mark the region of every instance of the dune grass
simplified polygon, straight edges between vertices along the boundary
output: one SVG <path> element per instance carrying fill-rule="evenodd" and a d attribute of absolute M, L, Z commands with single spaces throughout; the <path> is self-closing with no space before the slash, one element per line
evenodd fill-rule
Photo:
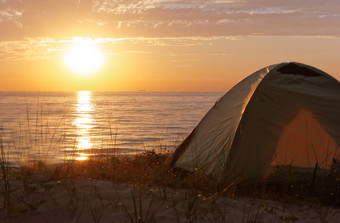
<path fill-rule="evenodd" d="M 314 180 L 312 176 L 307 174 L 300 176 L 294 172 L 294 167 L 286 167 L 286 169 L 275 173 L 273 177 L 265 181 L 260 180 L 256 181 L 245 181 L 227 186 L 218 185 L 216 180 L 205 175 L 197 171 L 185 175 L 179 174 L 175 171 L 166 169 L 164 163 L 170 153 L 158 153 L 153 150 L 130 156 L 93 156 L 87 160 L 81 161 L 73 160 L 55 164 L 47 164 L 42 161 L 33 162 L 17 167 L 11 167 L 7 165 L 3 154 L 0 161 L 1 173 L 1 192 L 6 201 L 5 206 L 9 204 L 10 180 L 19 180 L 26 191 L 29 183 L 41 179 L 57 181 L 68 179 L 89 179 L 110 181 L 117 184 L 146 185 L 175 188 L 185 188 L 199 191 L 208 195 L 224 195 L 234 197 L 247 196 L 270 199 L 289 202 L 290 201 L 317 202 L 329 205 L 340 206 L 340 173 L 335 170 L 331 170 L 319 175 Z"/>
<path fill-rule="evenodd" d="M 110 201 L 120 207 L 121 211 L 125 213 L 126 219 L 122 222 L 156 222 L 156 214 L 159 209 L 167 207 L 176 215 L 177 222 L 196 222 L 200 219 L 209 218 L 216 222 L 233 222 L 227 219 L 229 213 L 218 204 L 220 198 L 225 197 L 242 199 L 248 197 L 260 200 L 271 200 L 278 201 L 285 207 L 292 205 L 309 204 L 319 213 L 320 222 L 331 222 L 337 215 L 329 210 L 328 206 L 340 207 L 339 198 L 339 172 L 329 172 L 325 175 L 317 177 L 311 186 L 312 179 L 307 177 L 297 181 L 293 180 L 295 174 L 291 167 L 276 173 L 281 181 L 251 182 L 244 182 L 224 187 L 219 186 L 214 179 L 208 177 L 198 171 L 185 175 L 164 168 L 164 162 L 171 153 L 158 153 L 154 151 L 147 151 L 140 154 L 129 156 L 91 156 L 88 160 L 80 161 L 74 160 L 51 164 L 40 161 L 30 162 L 20 166 L 13 167 L 9 166 L 4 155 L 1 159 L 1 197 L 2 205 L 0 209 L 6 210 L 7 216 L 12 216 L 18 213 L 27 212 L 35 212 L 43 208 L 47 201 L 58 203 L 57 198 L 50 192 L 61 186 L 67 191 L 68 197 L 67 214 L 78 222 L 82 222 L 83 216 L 89 213 L 93 222 L 101 222 L 106 213 L 102 210 L 103 198 L 99 192 L 93 192 L 99 201 L 100 205 L 91 205 L 89 200 L 93 199 L 87 193 L 88 188 L 95 191 L 95 186 L 87 187 L 91 182 L 100 180 L 110 182 L 114 184 L 128 184 L 140 189 L 131 189 L 129 201 Z M 274 209 L 256 201 L 248 203 L 241 207 L 242 215 L 242 222 L 260 222 L 264 213 L 276 214 Z M 148 193 L 150 186 L 157 188 L 157 194 L 164 202 L 160 204 L 146 198 L 144 193 Z M 279 217 L 285 221 L 292 222 L 300 219 L 293 215 L 283 215 Z M 183 198 L 177 198 L 176 190 L 185 190 Z M 40 195 L 33 200 L 26 197 L 39 191 Z"/>

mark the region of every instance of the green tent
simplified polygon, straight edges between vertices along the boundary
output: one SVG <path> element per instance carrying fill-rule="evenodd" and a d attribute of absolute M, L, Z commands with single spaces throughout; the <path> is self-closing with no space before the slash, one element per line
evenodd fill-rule
<path fill-rule="evenodd" d="M 177 168 L 189 171 L 198 170 L 224 183 L 229 183 L 239 178 L 245 179 L 252 178 L 265 178 L 271 175 L 273 168 L 278 165 L 290 165 L 305 168 L 314 168 L 317 162 L 320 168 L 330 168 L 333 162 L 340 159 L 340 85 L 339 81 L 327 74 L 313 67 L 298 63 L 282 63 L 266 67 L 252 74 L 240 82 L 224 95 L 209 111 L 190 134 L 167 160 L 168 168 Z"/>

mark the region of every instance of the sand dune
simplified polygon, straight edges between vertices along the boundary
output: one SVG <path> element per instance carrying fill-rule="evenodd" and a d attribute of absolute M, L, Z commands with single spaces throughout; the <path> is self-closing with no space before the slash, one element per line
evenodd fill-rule
<path fill-rule="evenodd" d="M 12 195 L 12 209 L 9 214 L 3 209 L 0 214 L 1 222 L 23 222 L 27 223 L 46 222 L 119 222 L 203 222 L 328 222 L 339 222 L 340 216 L 340 210 L 329 207 L 315 206 L 310 205 L 286 204 L 278 202 L 248 198 L 241 198 L 233 199 L 229 197 L 217 196 L 205 196 L 194 190 L 138 186 L 123 184 L 114 184 L 108 181 L 99 181 L 98 180 L 67 180 L 54 182 L 43 180 L 28 185 L 27 191 L 19 190 L 22 186 L 13 187 L 15 191 Z"/>

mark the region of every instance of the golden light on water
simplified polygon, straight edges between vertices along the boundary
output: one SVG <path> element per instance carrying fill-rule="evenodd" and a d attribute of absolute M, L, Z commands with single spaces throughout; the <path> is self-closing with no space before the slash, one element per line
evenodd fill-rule
<path fill-rule="evenodd" d="M 81 151 L 88 150 L 92 148 L 93 144 L 91 141 L 91 130 L 93 127 L 93 122 L 92 115 L 93 109 L 91 93 L 90 91 L 78 91 L 78 95 L 77 102 L 76 106 L 77 116 L 73 124 L 76 128 L 76 150 Z M 76 152 L 77 157 L 76 160 L 84 160 L 88 159 L 89 154 L 79 152 L 77 154 Z"/>
<path fill-rule="evenodd" d="M 87 160 L 88 159 L 88 155 L 86 154 L 80 153 L 79 153 L 77 158 L 76 156 L 76 160 L 81 161 Z"/>

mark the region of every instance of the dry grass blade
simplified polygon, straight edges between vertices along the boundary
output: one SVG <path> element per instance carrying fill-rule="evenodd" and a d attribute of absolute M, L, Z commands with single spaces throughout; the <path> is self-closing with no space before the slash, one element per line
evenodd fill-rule
<path fill-rule="evenodd" d="M 4 200 L 3 207 L 4 208 L 9 212 L 10 208 L 10 198 L 11 194 L 10 177 L 10 168 L 8 158 L 4 147 L 3 142 L 1 135 L 0 136 L 0 165 L 2 176 L 1 192 Z"/>
<path fill-rule="evenodd" d="M 144 207 L 143 201 L 143 197 L 141 191 L 139 191 L 137 195 L 134 189 L 131 189 L 131 199 L 133 207 L 133 213 L 130 212 L 128 207 L 123 203 L 122 202 L 122 206 L 125 212 L 128 216 L 131 223 L 154 223 L 155 221 L 155 215 L 157 211 L 160 207 L 156 208 L 153 211 L 153 199 L 151 199 L 146 209 L 147 210 L 143 210 L 143 205 Z"/>

